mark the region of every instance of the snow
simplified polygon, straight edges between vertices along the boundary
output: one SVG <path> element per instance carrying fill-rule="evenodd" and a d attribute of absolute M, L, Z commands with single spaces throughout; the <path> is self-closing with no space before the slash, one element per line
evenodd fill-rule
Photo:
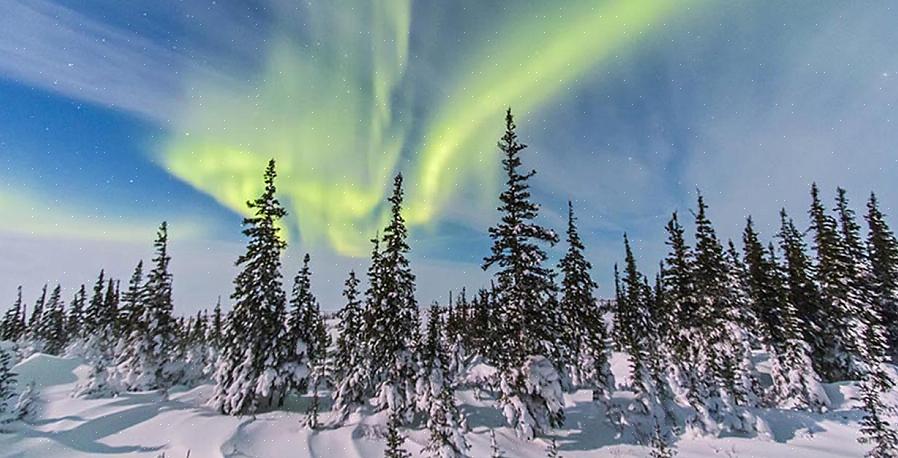
<path fill-rule="evenodd" d="M 382 457 L 386 419 L 384 413 L 372 415 L 367 408 L 350 416 L 342 426 L 312 431 L 302 426 L 308 399 L 289 398 L 284 409 L 245 417 L 222 416 L 205 405 L 212 393 L 212 386 L 207 384 L 191 389 L 175 386 L 165 398 L 160 392 L 123 393 L 114 398 L 90 399 L 74 398 L 70 395 L 76 384 L 84 382 L 90 369 L 79 359 L 33 354 L 16 365 L 19 391 L 32 381 L 36 388 L 35 414 L 29 423 L 12 423 L 7 433 L 0 433 L 0 456 L 43 457 L 133 456 L 154 458 L 164 453 L 166 457 L 200 457 Z M 752 410 L 770 426 L 770 437 L 681 438 L 675 445 L 679 457 L 786 456 L 793 458 L 862 456 L 867 447 L 856 442 L 858 423 L 862 415 L 858 408 L 856 383 L 824 384 L 833 409 L 825 414 L 773 409 Z M 507 457 L 542 458 L 551 439 L 556 439 L 562 457 L 648 457 L 649 448 L 635 444 L 629 434 L 620 435 L 602 417 L 602 407 L 592 401 L 591 392 L 584 390 L 565 395 L 565 426 L 547 437 L 529 441 L 518 439 L 486 392 L 478 396 L 466 388 L 456 393 L 470 429 L 467 438 L 472 447 L 470 456 L 481 457 L 490 455 L 490 431 L 494 429 L 497 443 Z M 626 355 L 614 353 L 611 363 L 619 385 L 612 402 L 623 405 L 633 399 L 628 387 Z M 417 457 L 429 439 L 423 424 L 401 431 L 406 437 L 405 448 Z M 331 401 L 322 398 L 322 424 L 329 424 Z M 487 366 L 479 366 L 477 379 L 491 373 Z"/>

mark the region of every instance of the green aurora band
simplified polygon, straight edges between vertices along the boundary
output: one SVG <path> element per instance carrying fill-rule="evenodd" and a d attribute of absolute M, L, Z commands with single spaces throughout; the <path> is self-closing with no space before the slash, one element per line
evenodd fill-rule
<path fill-rule="evenodd" d="M 309 36 L 301 41 L 286 32 L 273 35 L 261 77 L 238 87 L 213 84 L 194 76 L 194 94 L 182 118 L 176 121 L 179 131 L 165 142 L 158 160 L 173 174 L 231 209 L 244 215 L 246 201 L 261 192 L 261 172 L 269 157 L 278 160 L 280 198 L 292 210 L 287 229 L 297 228 L 305 244 L 325 243 L 342 255 L 361 256 L 368 252 L 368 241 L 385 220 L 384 202 L 393 175 L 401 170 L 407 175 L 407 220 L 414 226 L 431 225 L 465 185 L 496 186 L 498 159 L 491 153 L 501 129 L 502 112 L 510 105 L 523 114 L 539 108 L 607 60 L 676 14 L 686 14 L 699 0 L 681 2 L 644 0 L 604 2 L 570 2 L 560 13 L 555 3 L 539 3 L 541 11 L 509 17 L 489 43 L 473 51 L 458 73 L 451 76 L 444 100 L 427 100 L 428 115 L 416 121 L 409 118 L 415 89 L 407 77 L 411 8 L 408 1 L 364 2 L 352 1 L 353 8 L 312 7 L 306 20 Z M 412 137 L 413 126 L 421 135 Z"/>

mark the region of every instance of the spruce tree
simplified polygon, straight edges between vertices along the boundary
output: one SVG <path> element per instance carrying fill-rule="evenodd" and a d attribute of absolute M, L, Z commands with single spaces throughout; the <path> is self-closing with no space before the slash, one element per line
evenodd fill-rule
<path fill-rule="evenodd" d="M 877 306 L 880 316 L 881 323 L 885 328 L 886 338 L 890 356 L 893 361 L 898 360 L 898 242 L 885 220 L 885 215 L 880 211 L 875 194 L 871 193 L 867 206 L 868 211 L 866 217 L 869 230 L 867 240 L 870 264 L 873 277 L 871 286 L 878 301 Z"/>
<path fill-rule="evenodd" d="M 66 331 L 70 340 L 75 341 L 83 337 L 84 315 L 84 310 L 86 298 L 86 294 L 85 285 L 82 284 L 70 303 L 68 315 L 66 319 Z"/>
<path fill-rule="evenodd" d="M 13 371 L 14 362 L 12 353 L 4 348 L 0 347 L 0 424 L 7 423 L 15 419 L 12 411 L 13 407 L 10 402 L 15 397 L 16 379 L 16 375 Z"/>
<path fill-rule="evenodd" d="M 639 271 L 626 233 L 624 237 L 625 257 L 623 276 L 620 283 L 620 298 L 617 302 L 618 330 L 623 349 L 629 356 L 635 402 L 631 405 L 629 413 L 625 415 L 624 422 L 636 428 L 636 435 L 645 438 L 649 436 L 656 426 L 664 430 L 665 434 L 672 433 L 673 419 L 671 412 L 673 397 L 666 375 L 661 368 L 660 355 L 654 351 L 655 337 L 650 310 L 652 298 L 651 291 L 642 273 Z"/>
<path fill-rule="evenodd" d="M 224 325 L 221 307 L 221 298 L 219 297 L 213 312 L 207 335 L 207 341 L 209 345 L 216 349 L 220 347 L 223 334 L 223 325 Z"/>
<path fill-rule="evenodd" d="M 367 370 L 366 361 L 366 350 L 362 336 L 364 329 L 364 311 L 359 296 L 358 289 L 359 281 L 352 270 L 345 284 L 343 295 L 346 301 L 344 306 L 338 314 L 337 335 L 334 358 L 334 374 L 336 382 L 334 393 L 334 410 L 338 413 L 337 417 L 341 421 L 349 414 L 351 409 L 362 404 L 366 401 L 366 378 L 362 372 Z"/>
<path fill-rule="evenodd" d="M 863 377 L 864 367 L 864 358 L 862 347 L 863 335 L 868 324 L 864 318 L 863 293 L 858 290 L 856 279 L 858 266 L 854 264 L 852 249 L 847 246 L 840 233 L 835 219 L 826 213 L 819 196 L 818 190 L 815 184 L 811 188 L 812 202 L 810 211 L 811 229 L 814 234 L 814 249 L 817 255 L 816 270 L 816 280 L 820 290 L 821 307 L 820 314 L 822 318 L 820 333 L 826 346 L 819 362 L 821 374 L 827 381 L 836 381 L 851 378 L 857 379 Z"/>
<path fill-rule="evenodd" d="M 122 297 L 120 315 L 122 325 L 119 330 L 120 334 L 127 338 L 135 329 L 137 325 L 143 317 L 147 294 L 144 282 L 143 273 L 143 262 L 141 259 L 136 266 L 129 280 L 127 288 Z"/>
<path fill-rule="evenodd" d="M 691 365 L 690 360 L 690 347 L 696 340 L 699 324 L 693 279 L 694 259 L 690 249 L 685 240 L 685 230 L 679 222 L 675 211 L 666 226 L 668 237 L 666 243 L 670 250 L 663 263 L 660 271 L 662 290 L 665 306 L 669 311 L 670 329 L 668 342 L 675 364 L 681 368 Z"/>
<path fill-rule="evenodd" d="M 541 244 L 554 245 L 559 239 L 554 232 L 536 223 L 540 206 L 532 202 L 528 182 L 536 171 L 520 173 L 522 164 L 520 154 L 527 146 L 518 141 L 512 114 L 508 108 L 505 120 L 506 131 L 497 145 L 503 156 L 502 164 L 506 175 L 505 189 L 499 196 L 500 221 L 488 231 L 493 242 L 490 255 L 484 259 L 483 270 L 496 266 L 498 270 L 495 274 L 494 303 L 498 306 L 495 335 L 499 347 L 495 355 L 502 388 L 499 400 L 509 422 L 522 437 L 529 439 L 561 424 L 564 420 L 561 405 L 556 399 L 547 399 L 544 393 L 553 393 L 555 389 L 541 392 L 530 388 L 530 371 L 556 369 L 542 374 L 549 385 L 557 384 L 560 392 L 561 377 L 558 371 L 563 369 L 562 352 L 558 345 L 560 314 L 556 313 L 555 285 L 552 270 L 545 266 L 547 256 Z"/>
<path fill-rule="evenodd" d="M 419 332 L 419 320 L 415 295 L 415 276 L 411 271 L 407 257 L 409 249 L 406 239 L 408 234 L 401 212 L 403 199 L 402 178 L 400 173 L 394 180 L 393 193 L 389 199 L 390 207 L 390 220 L 383 234 L 383 248 L 372 262 L 373 275 L 366 320 L 365 345 L 370 353 L 371 380 L 377 391 L 377 408 L 400 412 L 405 419 L 411 414 L 410 408 L 413 404 L 416 371 L 415 362 L 416 344 Z"/>
<path fill-rule="evenodd" d="M 294 283 L 290 303 L 292 307 L 288 323 L 288 328 L 292 345 L 297 353 L 303 355 L 312 371 L 312 378 L 317 380 L 322 377 L 329 344 L 329 339 L 317 300 L 311 292 L 311 272 L 309 267 L 310 257 L 307 253 L 303 260 L 303 266 L 294 279 Z M 295 381 L 296 388 L 302 390 L 307 381 L 303 379 Z"/>
<path fill-rule="evenodd" d="M 785 275 L 777 260 L 772 245 L 765 251 L 749 217 L 743 233 L 745 260 L 747 265 L 749 292 L 760 330 L 761 343 L 769 355 L 773 385 L 770 392 L 771 402 L 779 407 L 822 411 L 829 407 L 830 402 L 821 384 L 820 379 L 811 362 L 810 348 L 803 339 L 802 329 L 804 325 L 787 290 Z"/>
<path fill-rule="evenodd" d="M 577 230 L 572 204 L 568 202 L 567 252 L 560 262 L 559 269 L 563 275 L 562 288 L 561 308 L 566 317 L 565 333 L 567 337 L 568 345 L 572 350 L 572 365 L 573 379 L 575 384 L 594 388 L 594 398 L 603 400 L 607 406 L 614 388 L 614 380 L 610 370 L 609 358 L 610 350 L 607 331 L 603 317 L 594 296 L 594 291 L 598 286 L 591 277 L 590 273 L 592 266 L 586 259 L 583 252 L 585 248 Z"/>
<path fill-rule="evenodd" d="M 438 457 L 465 457 L 470 447 L 464 436 L 467 426 L 455 403 L 455 396 L 448 368 L 449 364 L 447 350 L 443 341 L 443 328 L 442 309 L 435 303 L 431 308 L 424 340 L 420 346 L 421 364 L 421 373 L 418 379 L 417 394 L 418 409 L 427 415 L 426 425 L 429 433 L 429 440 L 423 451 L 429 456 Z"/>
<path fill-rule="evenodd" d="M 67 336 L 65 332 L 65 314 L 63 302 L 61 298 L 61 286 L 57 284 L 51 293 L 46 303 L 41 321 L 39 333 L 42 344 L 42 352 L 53 355 L 59 355 L 65 347 L 67 340 Z"/>
<path fill-rule="evenodd" d="M 128 390 L 141 390 L 166 389 L 178 382 L 181 374 L 174 368 L 184 362 L 177 352 L 179 341 L 179 328 L 172 314 L 172 277 L 169 271 L 169 264 L 167 224 L 163 222 L 160 226 L 154 243 L 155 255 L 152 261 L 153 267 L 147 276 L 146 284 L 141 285 L 142 263 L 138 264 L 131 279 L 127 293 L 125 316 L 135 318 L 133 323 L 126 320 L 124 329 L 131 328 L 123 360 L 118 365 L 118 369 L 123 375 L 123 382 Z M 139 311 L 140 316 L 132 315 Z"/>
<path fill-rule="evenodd" d="M 31 341 L 32 345 L 37 345 L 36 351 L 40 351 L 40 342 L 42 335 L 42 328 L 41 330 L 44 309 L 47 298 L 47 284 L 43 284 L 41 295 L 40 295 L 32 308 L 32 313 L 29 319 L 28 324 L 27 338 Z"/>
<path fill-rule="evenodd" d="M 308 371 L 303 365 L 295 363 L 296 355 L 286 335 L 286 298 L 281 284 L 280 257 L 287 243 L 280 239 L 278 221 L 287 214 L 275 195 L 275 162 L 271 159 L 265 172 L 264 190 L 260 197 L 247 203 L 253 216 L 244 219 L 244 233 L 249 240 L 246 252 L 238 258 L 236 265 L 242 269 L 234 280 L 235 290 L 231 297 L 235 301 L 225 331 L 221 352 L 215 374 L 216 384 L 210 405 L 222 412 L 231 415 L 251 414 L 262 408 L 280 406 L 291 380 Z"/>
<path fill-rule="evenodd" d="M 5 340 L 14 342 L 20 339 L 24 334 L 25 330 L 22 325 L 25 314 L 24 306 L 22 298 L 22 287 L 18 285 L 16 300 L 10 309 L 5 313 L 2 325 L 2 333 L 0 333 L 0 340 Z"/>
<path fill-rule="evenodd" d="M 779 246 L 783 254 L 783 266 L 785 278 L 785 284 L 789 302 L 794 305 L 799 319 L 802 323 L 802 330 L 803 339 L 810 347 L 815 370 L 822 376 L 825 372 L 824 356 L 828 344 L 825 340 L 823 330 L 823 319 L 820 293 L 813 279 L 813 268 L 812 263 L 807 253 L 807 246 L 804 241 L 802 232 L 797 229 L 793 221 L 787 214 L 784 208 L 780 210 L 781 227 L 777 237 L 779 241 Z"/>

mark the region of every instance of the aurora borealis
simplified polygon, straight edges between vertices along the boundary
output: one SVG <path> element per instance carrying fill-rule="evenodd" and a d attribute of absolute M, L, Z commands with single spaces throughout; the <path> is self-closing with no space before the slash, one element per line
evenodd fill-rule
<path fill-rule="evenodd" d="M 837 3 L 735 4 L 705 0 L 510 2 L 220 0 L 161 5 L 151 2 L 9 0 L 0 25 L 0 240 L 18 258 L 0 262 L 0 291 L 11 292 L 18 282 L 33 290 L 45 281 L 85 282 L 102 266 L 123 275 L 148 249 L 154 225 L 167 218 L 183 263 L 175 252 L 176 296 L 196 308 L 226 293 L 246 200 L 259 193 L 264 162 L 277 158 L 280 196 L 290 213 L 285 226 L 294 259 L 300 251 L 313 251 L 323 301 L 337 300 L 338 292 L 323 289 L 340 284 L 347 268 L 363 269 L 370 239 L 382 225 L 389 183 L 397 172 L 407 176 L 407 210 L 423 303 L 445 294 L 444 278 L 474 287 L 501 180 L 495 146 L 506 106 L 514 107 L 523 141 L 530 145 L 525 164 L 538 170 L 534 191 L 548 223 L 559 230 L 567 199 L 575 200 L 597 276 L 606 286 L 623 231 L 635 236 L 640 253 L 653 258 L 664 249 L 658 223 L 672 210 L 690 208 L 695 187 L 703 188 L 724 235 L 732 236 L 756 202 L 775 200 L 801 216 L 808 182 L 880 193 L 883 203 L 897 202 L 896 128 L 898 51 L 887 45 L 898 37 L 889 25 L 898 15 L 887 1 L 846 12 Z M 758 224 L 773 224 L 777 215 L 754 214 Z M 129 253 L 134 259 L 114 260 L 113 252 Z"/>

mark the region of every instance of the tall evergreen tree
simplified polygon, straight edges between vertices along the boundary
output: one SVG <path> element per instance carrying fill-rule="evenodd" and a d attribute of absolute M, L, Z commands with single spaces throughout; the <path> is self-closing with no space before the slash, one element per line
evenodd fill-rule
<path fill-rule="evenodd" d="M 563 423 L 563 412 L 559 403 L 528 387 L 528 371 L 544 367 L 546 362 L 555 369 L 554 373 L 545 373 L 547 383 L 561 383 L 561 350 L 558 346 L 560 315 L 555 312 L 555 286 L 552 269 L 545 266 L 547 256 L 540 244 L 554 245 L 559 239 L 554 232 L 534 222 L 539 213 L 539 206 L 531 201 L 528 181 L 536 171 L 521 173 L 521 151 L 527 147 L 518 141 L 512 112 L 508 108 L 505 120 L 506 130 L 498 145 L 503 157 L 502 164 L 506 175 L 505 190 L 499 195 L 501 221 L 488 230 L 493 243 L 490 256 L 484 258 L 483 269 L 497 266 L 494 302 L 498 305 L 496 337 L 500 347 L 496 354 L 503 389 L 499 400 L 510 423 L 521 436 L 529 439 Z"/>
<path fill-rule="evenodd" d="M 873 279 L 871 287 L 878 301 L 877 306 L 881 321 L 880 322 L 884 329 L 891 359 L 894 361 L 898 360 L 898 241 L 885 220 L 885 216 L 879 208 L 875 194 L 871 193 L 867 206 L 868 211 L 866 217 L 869 229 L 867 244 Z"/>
<path fill-rule="evenodd" d="M 594 291 L 598 286 L 591 277 L 590 272 L 592 266 L 586 259 L 583 252 L 585 248 L 577 230 L 572 204 L 569 202 L 567 238 L 568 250 L 560 262 L 559 269 L 562 273 L 562 296 L 560 304 L 566 319 L 565 333 L 568 344 L 572 351 L 572 370 L 574 383 L 594 388 L 594 399 L 603 399 L 607 407 L 614 388 L 614 379 L 609 365 L 610 344 L 604 319 L 594 296 Z"/>
<path fill-rule="evenodd" d="M 816 371 L 822 375 L 825 371 L 824 355 L 828 344 L 824 337 L 822 320 L 821 297 L 813 278 L 813 268 L 812 263 L 807 253 L 807 246 L 804 241 L 802 232 L 797 229 L 793 221 L 787 214 L 784 208 L 780 210 L 781 227 L 777 236 L 784 260 L 785 284 L 789 302 L 794 304 L 798 317 L 802 324 L 803 339 L 811 348 L 811 356 Z"/>
<path fill-rule="evenodd" d="M 386 444 L 387 446 L 384 453 L 384 458 L 411 458 L 411 454 L 402 447 L 406 439 L 399 430 L 402 423 L 401 413 L 398 411 L 390 411 L 387 426 Z"/>
<path fill-rule="evenodd" d="M 143 317 L 147 293 L 144 282 L 143 273 L 143 262 L 141 259 L 136 266 L 129 280 L 127 288 L 122 297 L 120 314 L 120 318 L 122 323 L 119 330 L 120 334 L 129 337 Z"/>
<path fill-rule="evenodd" d="M 41 320 L 39 332 L 39 337 L 42 343 L 42 352 L 53 355 L 59 355 L 64 348 L 67 341 L 67 336 L 65 332 L 65 315 L 63 303 L 61 296 L 61 286 L 57 284 L 51 293 L 44 308 L 44 312 Z"/>
<path fill-rule="evenodd" d="M 865 368 L 862 342 L 868 323 L 865 319 L 864 293 L 858 289 L 857 278 L 857 266 L 852 258 L 854 249 L 847 246 L 838 228 L 836 220 L 825 212 L 815 183 L 811 188 L 812 202 L 810 211 L 811 229 L 814 234 L 814 248 L 817 254 L 816 279 L 820 291 L 821 305 L 820 316 L 825 318 L 821 323 L 822 341 L 827 344 L 819 363 L 821 374 L 826 380 L 833 381 L 862 377 Z M 851 231 L 851 227 L 844 227 L 842 233 Z M 845 219 L 848 215 L 839 218 Z"/>
<path fill-rule="evenodd" d="M 822 411 L 829 407 L 830 401 L 811 362 L 810 348 L 803 338 L 802 329 L 804 325 L 788 292 L 784 273 L 778 264 L 772 245 L 765 251 L 749 217 L 743 233 L 744 252 L 747 266 L 749 291 L 760 329 L 761 342 L 769 355 L 773 385 L 770 392 L 773 403 L 781 407 Z"/>
<path fill-rule="evenodd" d="M 366 399 L 366 378 L 363 373 L 367 367 L 366 361 L 367 356 L 362 337 L 364 330 L 364 310 L 360 301 L 358 289 L 359 281 L 352 270 L 345 284 L 343 294 L 345 301 L 345 305 L 338 314 L 337 335 L 334 359 L 336 387 L 334 391 L 334 410 L 338 413 L 338 417 L 341 421 L 349 414 L 351 409 L 364 403 Z"/>
<path fill-rule="evenodd" d="M 383 234 L 383 249 L 378 253 L 375 245 L 375 257 L 372 261 L 372 281 L 366 319 L 365 346 L 370 353 L 370 369 L 372 385 L 377 387 L 378 397 L 377 408 L 400 412 L 407 419 L 414 399 L 416 369 L 415 364 L 415 345 L 418 340 L 419 320 L 415 295 L 415 276 L 411 271 L 407 257 L 409 247 L 406 240 L 408 235 L 404 219 L 401 213 L 403 200 L 402 175 L 398 174 L 394 181 L 393 193 L 389 199 L 390 206 L 390 220 Z"/>
<path fill-rule="evenodd" d="M 86 294 L 85 285 L 82 284 L 74 296 L 70 303 L 68 315 L 66 321 L 66 331 L 70 340 L 74 341 L 83 337 L 84 315 L 84 310 L 86 298 Z"/>
<path fill-rule="evenodd" d="M 22 295 L 22 287 L 18 285 L 16 299 L 12 307 L 8 309 L 4 317 L 2 325 L 2 333 L 0 333 L 0 340 L 15 341 L 19 340 L 25 334 L 25 329 L 23 325 L 25 313 Z"/>
<path fill-rule="evenodd" d="M 434 304 L 430 310 L 425 339 L 420 346 L 421 364 L 421 374 L 417 382 L 417 400 L 419 409 L 427 414 L 426 424 L 429 434 L 428 442 L 424 449 L 425 454 L 435 457 L 466 457 L 470 447 L 464 436 L 467 426 L 455 403 L 455 396 L 449 371 L 449 360 L 446 347 L 443 341 L 443 311 L 438 305 Z"/>
<path fill-rule="evenodd" d="M 47 299 L 47 284 L 43 285 L 41 294 L 36 301 L 32 309 L 32 313 L 29 319 L 27 335 L 29 340 L 33 342 L 39 341 L 41 338 L 41 326 L 45 304 Z"/>
<path fill-rule="evenodd" d="M 15 397 L 16 381 L 16 375 L 13 370 L 14 363 L 12 354 L 4 348 L 0 347 L 0 425 L 7 423 L 15 419 L 12 411 L 14 407 L 10 401 Z"/>
<path fill-rule="evenodd" d="M 312 369 L 314 378 L 321 378 L 329 344 L 329 339 L 317 300 L 311 292 L 311 272 L 309 267 L 310 257 L 307 253 L 303 260 L 303 266 L 294 279 L 294 283 L 290 303 L 292 307 L 288 323 L 288 328 L 292 345 L 297 353 L 303 355 Z M 303 389 L 304 380 L 297 380 L 297 387 Z"/>
<path fill-rule="evenodd" d="M 246 253 L 239 257 L 236 264 L 243 268 L 234 280 L 235 290 L 231 297 L 235 301 L 225 331 L 224 340 L 215 375 L 216 384 L 210 404 L 223 413 L 232 415 L 251 414 L 259 409 L 281 405 L 291 380 L 308 370 L 295 362 L 295 349 L 291 348 L 286 332 L 286 298 L 281 284 L 280 256 L 287 244 L 279 237 L 278 221 L 287 214 L 275 195 L 275 162 L 271 159 L 265 172 L 263 193 L 255 200 L 247 203 L 254 216 L 244 219 L 244 233 L 249 239 Z"/>
<path fill-rule="evenodd" d="M 658 353 L 653 350 L 655 337 L 650 308 L 652 299 L 651 290 L 644 277 L 639 271 L 626 233 L 624 237 L 625 257 L 623 276 L 620 286 L 620 298 L 617 302 L 618 330 L 623 349 L 629 355 L 635 401 L 631 406 L 630 411 L 624 418 L 625 423 L 635 427 L 637 435 L 644 438 L 650 437 L 656 427 L 664 431 L 665 435 L 671 434 L 674 421 L 672 414 L 673 395 L 661 366 Z"/>

